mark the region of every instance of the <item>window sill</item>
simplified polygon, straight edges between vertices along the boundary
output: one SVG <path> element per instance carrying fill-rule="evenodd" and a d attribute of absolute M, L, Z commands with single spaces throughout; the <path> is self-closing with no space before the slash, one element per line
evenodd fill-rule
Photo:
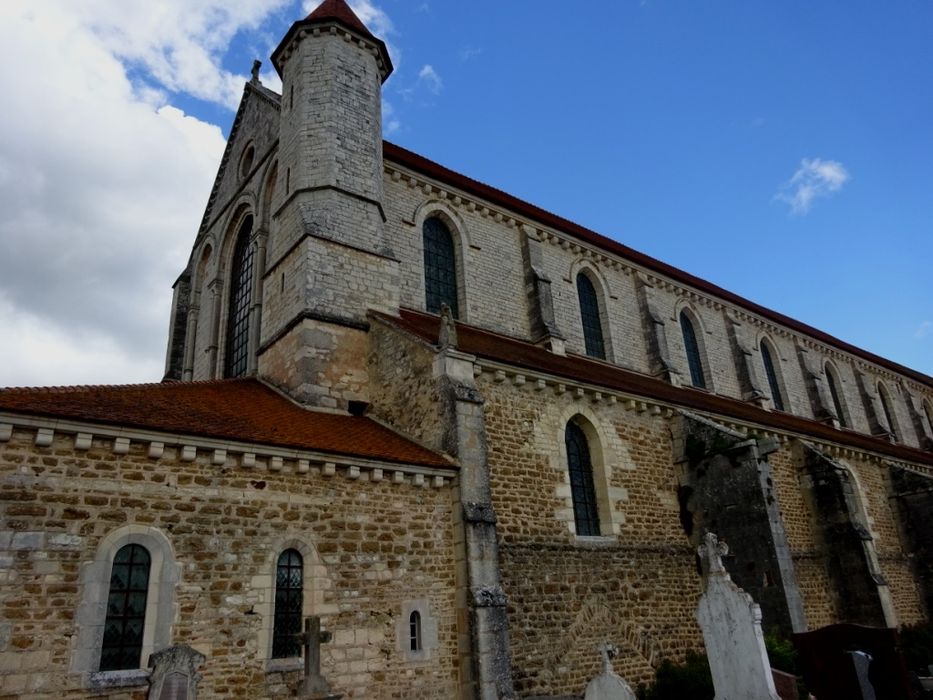
<path fill-rule="evenodd" d="M 125 670 L 101 671 L 92 673 L 89 678 L 88 687 L 93 690 L 123 687 L 141 686 L 149 683 L 150 671 L 145 669 L 127 669 Z"/>
<path fill-rule="evenodd" d="M 266 664 L 266 673 L 283 673 L 303 670 L 303 657 L 290 657 L 288 658 L 278 658 L 268 660 Z"/>
<path fill-rule="evenodd" d="M 575 535 L 574 540 L 575 544 L 595 546 L 610 546 L 618 543 L 618 537 L 614 535 L 583 536 Z"/>

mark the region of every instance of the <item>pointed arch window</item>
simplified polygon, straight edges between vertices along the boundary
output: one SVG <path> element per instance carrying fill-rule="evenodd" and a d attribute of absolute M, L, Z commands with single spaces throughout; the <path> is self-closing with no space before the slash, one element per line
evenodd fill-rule
<path fill-rule="evenodd" d="M 879 383 L 878 390 L 880 400 L 890 433 L 895 440 L 899 440 L 898 427 L 895 420 L 893 409 L 891 402 L 891 398 L 884 384 Z"/>
<path fill-rule="evenodd" d="M 455 317 L 459 317 L 458 306 L 458 289 L 456 271 L 456 259 L 453 238 L 447 226 L 437 217 L 432 217 L 425 220 L 423 227 L 424 268 L 425 280 L 426 310 L 432 313 L 439 313 L 442 304 L 447 304 Z"/>
<path fill-rule="evenodd" d="M 249 321 L 253 280 L 253 247 L 250 242 L 253 225 L 253 215 L 247 215 L 241 224 L 236 238 L 230 271 L 230 289 L 227 324 L 224 376 L 229 378 L 243 376 L 248 369 L 249 355 Z"/>
<path fill-rule="evenodd" d="M 117 551 L 112 565 L 106 616 L 101 650 L 100 671 L 140 669 L 148 592 L 151 558 L 145 547 L 137 544 L 128 544 Z"/>
<path fill-rule="evenodd" d="M 605 359 L 606 354 L 598 300 L 594 285 L 587 275 L 581 272 L 577 276 L 576 280 L 585 345 L 585 351 L 588 356 Z"/>
<path fill-rule="evenodd" d="M 596 536 L 600 534 L 600 527 L 591 456 L 587 438 L 581 427 L 572 421 L 567 424 L 565 431 L 565 439 L 574 513 L 576 534 L 580 536 Z"/>
<path fill-rule="evenodd" d="M 693 386 L 701 388 L 706 388 L 706 383 L 704 375 L 699 346 L 695 330 L 694 325 L 688 316 L 685 311 L 681 311 L 679 317 L 687 360 Z"/>
<path fill-rule="evenodd" d="M 762 341 L 760 345 L 760 349 L 765 371 L 771 394 L 773 404 L 776 409 L 781 411 L 785 411 L 785 407 L 771 353 L 766 342 Z"/>
<path fill-rule="evenodd" d="M 301 646 L 297 636 L 301 631 L 303 607 L 303 557 L 296 549 L 287 549 L 279 556 L 276 569 L 276 577 L 272 658 L 296 657 L 301 655 Z"/>
<path fill-rule="evenodd" d="M 416 610 L 411 612 L 409 619 L 409 645 L 411 651 L 420 651 L 423 649 L 422 630 L 421 613 Z"/>
<path fill-rule="evenodd" d="M 848 427 L 840 392 L 837 383 L 837 378 L 834 370 L 828 363 L 825 367 L 825 373 L 835 412 L 838 420 L 841 427 Z"/>

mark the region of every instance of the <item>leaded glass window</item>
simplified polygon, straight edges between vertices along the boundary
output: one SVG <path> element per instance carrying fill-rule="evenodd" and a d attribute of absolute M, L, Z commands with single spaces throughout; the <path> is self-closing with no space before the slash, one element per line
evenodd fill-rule
<path fill-rule="evenodd" d="M 118 550 L 112 565 L 107 608 L 101 652 L 100 670 L 105 671 L 140 668 L 151 559 L 148 551 L 142 545 L 130 544 Z"/>
<path fill-rule="evenodd" d="M 422 639 L 421 616 L 420 611 L 414 611 L 410 613 L 409 623 L 410 651 L 420 651 L 422 648 Z"/>
<path fill-rule="evenodd" d="M 841 427 L 847 427 L 846 419 L 834 372 L 827 364 L 825 372 L 829 389 L 837 418 Z"/>
<path fill-rule="evenodd" d="M 898 439 L 897 426 L 894 418 L 892 406 L 890 404 L 890 397 L 884 385 L 879 384 L 879 395 L 882 407 L 891 435 L 896 439 Z"/>
<path fill-rule="evenodd" d="M 230 291 L 227 322 L 225 365 L 225 377 L 236 377 L 244 375 L 248 367 L 249 337 L 249 320 L 253 279 L 253 247 L 250 243 L 253 221 L 250 214 L 243 221 L 237 235 L 230 271 Z"/>
<path fill-rule="evenodd" d="M 296 657 L 301 655 L 301 643 L 297 636 L 301 631 L 301 626 L 303 607 L 303 557 L 296 549 L 286 549 L 279 557 L 276 569 L 276 579 L 272 658 Z"/>
<path fill-rule="evenodd" d="M 785 410 L 783 400 L 779 386 L 777 376 L 770 351 L 766 343 L 762 341 L 760 347 L 763 362 L 771 394 L 773 404 L 775 408 L 781 411 Z"/>
<path fill-rule="evenodd" d="M 590 452 L 586 437 L 582 429 L 576 423 L 568 422 L 565 432 L 565 437 L 576 531 L 577 536 L 595 536 L 600 534 L 598 510 Z"/>
<path fill-rule="evenodd" d="M 433 313 L 439 313 L 442 304 L 448 304 L 455 318 L 459 316 L 455 253 L 453 239 L 447 227 L 440 219 L 434 217 L 425 220 L 423 227 L 424 265 L 426 302 L 426 310 Z"/>
<path fill-rule="evenodd" d="M 588 356 L 605 359 L 605 349 L 597 296 L 593 283 L 585 274 L 581 273 L 577 275 L 577 287 L 585 344 L 585 351 Z"/>
<path fill-rule="evenodd" d="M 693 324 L 685 312 L 681 310 L 680 317 L 680 322 L 692 385 L 696 387 L 705 388 L 706 384 L 701 360 L 700 351 L 695 330 Z"/>

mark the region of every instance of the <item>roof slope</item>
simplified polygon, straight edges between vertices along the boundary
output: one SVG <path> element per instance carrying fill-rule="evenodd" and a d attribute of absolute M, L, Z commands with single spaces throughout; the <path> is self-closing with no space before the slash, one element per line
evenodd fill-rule
<path fill-rule="evenodd" d="M 43 416 L 285 447 L 417 465 L 451 467 L 452 463 L 444 457 L 402 437 L 369 418 L 316 411 L 299 406 L 255 378 L 210 381 L 114 386 L 94 386 L 0 389 L 0 410 Z"/>
<path fill-rule="evenodd" d="M 493 187 L 468 177 L 395 144 L 384 141 L 384 158 L 516 213 L 626 259 L 637 265 L 738 307 L 826 344 L 903 375 L 933 388 L 933 377 L 881 357 L 832 336 L 813 327 L 758 304 L 707 281 L 631 248 L 600 234 Z"/>
<path fill-rule="evenodd" d="M 727 417 L 888 455 L 895 458 L 933 466 L 933 453 L 848 430 L 840 430 L 823 423 L 787 413 L 765 410 L 751 404 L 688 387 L 677 387 L 658 379 L 603 362 L 576 355 L 561 356 L 526 342 L 473 327 L 457 322 L 458 350 L 509 365 L 608 388 L 630 394 Z M 403 308 L 400 318 L 379 314 L 375 315 L 434 344 L 438 336 L 439 317 Z"/>

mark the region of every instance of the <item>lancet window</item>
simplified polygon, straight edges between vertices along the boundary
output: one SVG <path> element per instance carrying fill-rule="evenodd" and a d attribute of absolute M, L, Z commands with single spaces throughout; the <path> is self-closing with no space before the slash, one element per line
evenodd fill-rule
<path fill-rule="evenodd" d="M 100 671 L 106 671 L 140 668 L 147 603 L 151 558 L 145 547 L 137 544 L 129 544 L 118 550 L 112 565 L 107 608 L 101 652 Z"/>
<path fill-rule="evenodd" d="M 604 359 L 606 358 L 604 339 L 597 294 L 592 282 L 586 274 L 579 273 L 576 280 L 585 345 L 585 351 L 588 356 Z"/>
<path fill-rule="evenodd" d="M 253 217 L 249 215 L 244 218 L 237 234 L 230 270 L 230 290 L 227 321 L 225 363 L 224 372 L 225 378 L 243 376 L 247 372 L 249 359 L 249 323 L 253 277 L 253 247 L 250 241 L 253 224 Z"/>
<path fill-rule="evenodd" d="M 589 446 L 585 433 L 577 424 L 571 421 L 566 425 L 565 438 L 576 532 L 577 536 L 596 536 L 600 534 L 600 528 L 597 499 L 594 482 L 593 468 Z"/>
<path fill-rule="evenodd" d="M 301 655 L 301 646 L 297 636 L 301 631 L 303 607 L 303 557 L 296 549 L 287 549 L 279 556 L 276 569 L 275 602 L 274 613 L 272 658 L 296 657 Z"/>
<path fill-rule="evenodd" d="M 428 312 L 439 313 L 442 304 L 448 304 L 455 318 L 459 316 L 455 250 L 452 236 L 446 225 L 438 217 L 432 217 L 425 220 L 423 227 L 424 268 L 425 282 L 426 308 Z"/>

